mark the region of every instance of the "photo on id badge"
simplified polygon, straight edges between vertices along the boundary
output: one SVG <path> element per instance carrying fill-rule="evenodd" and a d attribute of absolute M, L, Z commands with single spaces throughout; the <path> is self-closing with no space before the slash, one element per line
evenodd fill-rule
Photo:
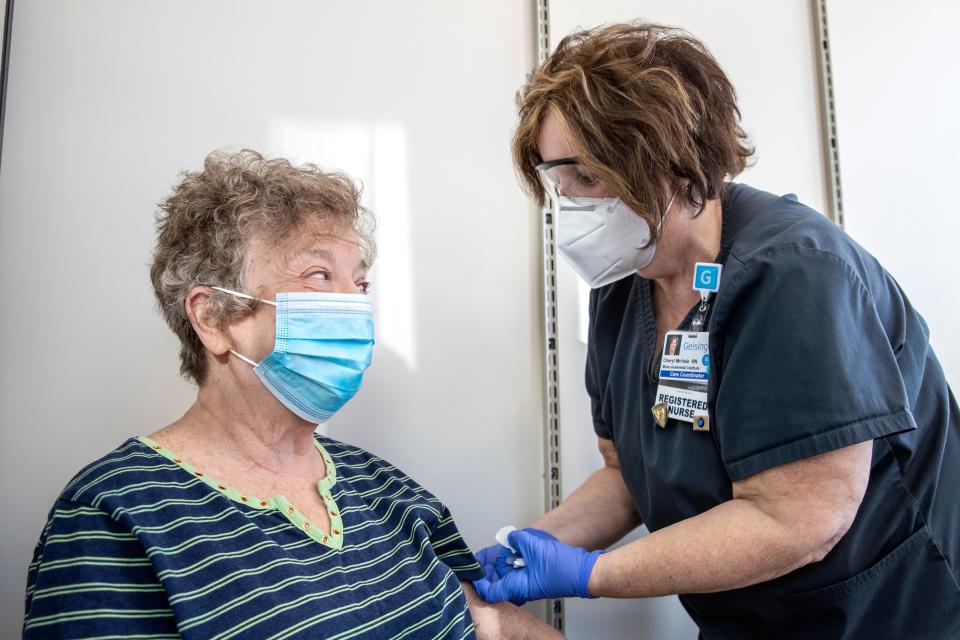
<path fill-rule="evenodd" d="M 682 335 L 678 334 L 673 334 L 666 341 L 666 349 L 663 355 L 666 356 L 676 356 L 680 355 L 680 346 L 682 342 Z"/>

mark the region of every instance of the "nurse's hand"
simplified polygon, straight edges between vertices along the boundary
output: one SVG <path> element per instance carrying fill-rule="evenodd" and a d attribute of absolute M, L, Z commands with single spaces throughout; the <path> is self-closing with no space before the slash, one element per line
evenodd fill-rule
<path fill-rule="evenodd" d="M 475 553 L 475 558 L 484 570 L 486 579 L 492 582 L 496 582 L 501 578 L 511 572 L 518 570 L 513 564 L 513 560 L 518 557 L 505 546 L 498 544 L 493 544 Z M 526 531 L 542 538 L 555 541 L 556 539 L 551 533 L 535 528 L 527 528 Z"/>
<path fill-rule="evenodd" d="M 482 549 L 474 555 L 476 559 L 483 569 L 485 573 L 485 579 L 491 582 L 496 582 L 499 578 L 501 574 L 497 564 L 502 565 L 504 574 L 509 570 L 515 570 L 506 563 L 506 559 L 513 555 L 508 548 L 499 544 L 495 544 Z"/>
<path fill-rule="evenodd" d="M 588 587 L 590 575 L 597 558 L 603 551 L 590 551 L 564 544 L 538 530 L 523 529 L 509 533 L 509 542 L 525 560 L 527 567 L 509 570 L 495 581 L 485 578 L 474 583 L 477 591 L 484 600 L 491 603 L 506 601 L 519 605 L 531 600 L 550 598 L 575 597 L 591 597 Z"/>

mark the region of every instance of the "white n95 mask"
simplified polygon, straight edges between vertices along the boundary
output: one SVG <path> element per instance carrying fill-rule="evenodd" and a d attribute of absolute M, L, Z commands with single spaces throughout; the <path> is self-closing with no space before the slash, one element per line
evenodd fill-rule
<path fill-rule="evenodd" d="M 651 231 L 648 223 L 618 198 L 593 198 L 585 197 L 569 198 L 561 196 L 556 199 L 557 226 L 557 245 L 560 252 L 577 274 L 593 288 L 599 288 L 628 276 L 647 266 L 653 259 L 657 243 L 651 241 Z M 669 211 L 676 196 L 675 191 L 663 215 Z"/>

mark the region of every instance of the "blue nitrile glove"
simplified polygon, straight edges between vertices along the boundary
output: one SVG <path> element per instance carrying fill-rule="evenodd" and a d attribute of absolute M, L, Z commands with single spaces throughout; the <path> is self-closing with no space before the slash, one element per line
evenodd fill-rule
<path fill-rule="evenodd" d="M 510 572 L 493 582 L 485 578 L 474 583 L 476 590 L 485 601 L 492 603 L 510 601 L 516 604 L 537 599 L 571 597 L 591 597 L 588 587 L 589 578 L 597 559 L 603 551 L 589 551 L 544 538 L 525 529 L 512 532 L 509 537 L 510 545 L 517 549 L 526 562 L 527 566 Z"/>
<path fill-rule="evenodd" d="M 475 558 L 484 570 L 486 579 L 492 582 L 496 582 L 505 575 L 518 569 L 506 561 L 518 557 L 504 545 L 494 544 L 482 549 L 475 554 Z M 556 540 L 553 535 L 543 530 L 532 528 L 526 528 L 529 532 L 545 539 Z"/>
<path fill-rule="evenodd" d="M 497 568 L 498 559 L 506 569 L 514 570 L 513 568 L 506 564 L 505 560 L 513 554 L 508 548 L 498 544 L 494 544 L 484 548 L 475 554 L 476 559 L 483 569 L 485 573 L 485 578 L 491 582 L 496 582 L 500 575 Z"/>
<path fill-rule="evenodd" d="M 500 546 L 507 552 L 498 554 L 495 559 L 495 568 L 498 579 L 512 572 L 520 569 L 507 561 L 522 557 L 522 553 L 513 553 L 508 548 Z M 548 532 L 530 527 L 523 530 L 548 541 L 557 541 L 557 538 Z M 491 582 L 496 582 L 496 580 L 491 580 Z"/>

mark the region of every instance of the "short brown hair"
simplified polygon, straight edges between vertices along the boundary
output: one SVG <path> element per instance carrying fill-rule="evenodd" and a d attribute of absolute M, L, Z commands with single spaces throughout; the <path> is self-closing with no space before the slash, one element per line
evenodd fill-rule
<path fill-rule="evenodd" d="M 663 182 L 676 188 L 678 179 L 688 180 L 690 189 L 683 194 L 700 212 L 706 200 L 721 196 L 725 179 L 741 173 L 753 151 L 740 124 L 740 115 L 733 86 L 705 46 L 684 30 L 638 21 L 598 27 L 566 36 L 548 58 L 532 72 L 517 96 L 519 123 L 513 141 L 513 160 L 526 189 L 543 205 L 545 196 L 534 167 L 542 161 L 536 145 L 544 116 L 551 112 L 584 166 L 613 189 L 617 195 L 655 229 L 670 195 L 664 192 Z"/>
<path fill-rule="evenodd" d="M 284 158 L 266 159 L 256 151 L 246 149 L 235 153 L 216 151 L 208 155 L 201 170 L 184 172 L 173 193 L 162 203 L 156 220 L 157 238 L 150 275 L 159 308 L 167 323 L 181 341 L 180 372 L 200 385 L 203 381 L 206 365 L 205 350 L 186 313 L 185 301 L 190 290 L 199 285 L 215 285 L 244 292 L 248 249 L 254 237 L 279 245 L 309 225 L 319 223 L 335 231 L 351 229 L 357 233 L 365 267 L 372 266 L 376 250 L 373 235 L 375 223 L 371 212 L 360 204 L 361 190 L 346 174 L 321 169 L 312 163 L 296 167 Z M 210 313 L 223 324 L 251 311 L 257 304 L 216 292 L 211 299 Z"/>

